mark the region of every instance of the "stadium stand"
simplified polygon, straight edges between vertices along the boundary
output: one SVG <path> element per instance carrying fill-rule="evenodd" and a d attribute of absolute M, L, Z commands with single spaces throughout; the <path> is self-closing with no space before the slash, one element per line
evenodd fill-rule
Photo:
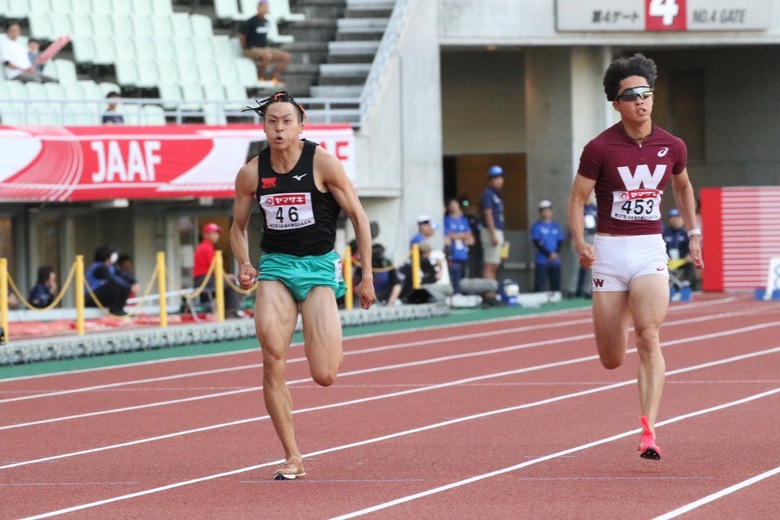
<path fill-rule="evenodd" d="M 234 33 L 240 23 L 256 13 L 256 0 L 0 0 L 0 19 L 21 19 L 25 33 L 40 39 L 45 45 L 66 34 L 71 36 L 71 43 L 53 60 L 46 64 L 45 73 L 57 78 L 60 85 L 43 90 L 36 88 L 0 88 L 0 98 L 14 101 L 3 105 L 0 122 L 8 124 L 98 124 L 108 90 L 120 92 L 126 122 L 144 121 L 167 122 L 204 122 L 218 124 L 251 117 L 240 113 L 249 99 L 274 91 L 272 82 L 258 83 L 253 62 L 243 57 Z M 308 112 L 311 122 L 358 122 L 360 92 L 393 0 L 345 0 L 334 0 L 333 6 L 306 3 L 307 14 L 291 11 L 290 0 L 270 0 L 271 42 L 288 47 L 294 58 L 288 72 L 287 89 L 300 98 L 313 95 Z M 366 20 L 359 19 L 363 3 L 380 6 L 380 12 Z M 361 43 L 358 36 L 347 34 L 349 28 L 364 29 L 365 42 Z M 352 22 L 337 22 L 337 18 L 353 11 Z M 1 77 L 0 85 L 11 83 Z M 278 32 L 283 25 L 287 33 Z"/>

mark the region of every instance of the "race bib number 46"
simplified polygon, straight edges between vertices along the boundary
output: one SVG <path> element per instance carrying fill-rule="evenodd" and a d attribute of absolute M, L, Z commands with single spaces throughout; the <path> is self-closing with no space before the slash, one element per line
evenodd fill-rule
<path fill-rule="evenodd" d="M 659 190 L 632 190 L 628 191 L 617 191 L 613 192 L 613 201 L 611 217 L 620 220 L 660 220 L 661 216 L 660 208 L 662 192 Z"/>
<path fill-rule="evenodd" d="M 289 193 L 287 194 L 265 195 L 261 197 L 260 204 L 264 211 L 266 220 L 266 224 L 269 229 L 282 230 L 295 229 L 313 225 L 315 221 L 310 193 Z"/>

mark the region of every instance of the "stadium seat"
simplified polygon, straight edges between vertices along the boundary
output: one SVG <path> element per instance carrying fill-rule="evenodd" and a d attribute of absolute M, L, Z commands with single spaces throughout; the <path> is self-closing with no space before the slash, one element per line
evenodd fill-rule
<path fill-rule="evenodd" d="M 227 59 L 230 57 L 241 57 L 240 44 L 239 45 L 239 54 L 233 56 L 231 49 L 231 45 L 228 36 L 224 35 L 216 35 L 211 40 L 214 56 L 219 59 Z"/>
<path fill-rule="evenodd" d="M 195 52 L 190 38 L 176 37 L 171 40 L 173 44 L 174 52 L 177 60 L 195 60 Z"/>
<path fill-rule="evenodd" d="M 141 106 L 137 104 L 123 104 L 119 106 L 118 111 L 122 114 L 124 121 L 126 125 L 141 125 Z"/>
<path fill-rule="evenodd" d="M 94 38 L 95 52 L 93 63 L 99 65 L 111 65 L 117 60 L 116 43 L 112 37 L 99 37 L 98 38 Z"/>
<path fill-rule="evenodd" d="M 132 26 L 134 36 L 139 39 L 156 38 L 170 37 L 170 27 L 168 26 L 163 34 L 157 33 L 152 21 L 155 17 L 147 15 L 136 15 L 129 18 Z"/>
<path fill-rule="evenodd" d="M 138 66 L 136 60 L 131 60 L 118 60 L 115 64 L 115 73 L 117 81 L 120 85 L 131 87 L 137 85 L 139 79 Z"/>
<path fill-rule="evenodd" d="M 141 124 L 144 124 L 152 126 L 161 126 L 167 123 L 164 109 L 162 107 L 154 105 L 144 105 L 141 111 Z"/>
<path fill-rule="evenodd" d="M 285 22 L 297 22 L 306 20 L 306 16 L 301 13 L 291 13 L 289 0 L 269 0 L 269 16 Z"/>
<path fill-rule="evenodd" d="M 173 13 L 170 17 L 171 28 L 175 37 L 180 38 L 188 38 L 192 36 L 192 25 L 190 19 L 190 15 L 186 13 Z"/>
<path fill-rule="evenodd" d="M 196 67 L 198 71 L 198 77 L 202 83 L 223 83 L 218 73 L 216 63 L 212 60 L 198 60 L 196 63 Z"/>
<path fill-rule="evenodd" d="M 114 32 L 113 23 L 114 18 L 112 15 L 105 13 L 96 13 L 91 15 L 92 36 L 98 38 L 115 38 Z"/>
<path fill-rule="evenodd" d="M 36 38 L 50 41 L 56 39 L 56 38 L 50 15 L 46 12 L 39 11 L 30 13 L 28 17 L 30 34 Z"/>
<path fill-rule="evenodd" d="M 30 6 L 29 0 L 7 0 L 3 6 L 4 12 L 6 18 L 14 18 L 12 19 L 26 18 L 32 10 Z"/>
<path fill-rule="evenodd" d="M 138 59 L 138 54 L 135 47 L 137 39 L 130 37 L 117 37 L 114 42 L 115 53 L 114 60 L 129 59 Z"/>
<path fill-rule="evenodd" d="M 226 101 L 225 105 L 226 110 L 235 111 L 241 111 L 248 106 L 249 102 L 245 88 L 235 83 L 230 84 L 224 84 L 225 95 Z"/>
<path fill-rule="evenodd" d="M 134 13 L 134 2 L 131 0 L 104 0 L 105 3 L 111 3 L 111 13 L 116 16 L 121 16 L 123 17 Z"/>
<path fill-rule="evenodd" d="M 246 88 L 258 86 L 257 68 L 254 62 L 247 58 L 235 58 L 234 61 L 236 72 L 236 74 L 239 84 Z"/>
<path fill-rule="evenodd" d="M 214 0 L 214 4 L 215 14 L 218 20 L 222 22 L 230 22 L 244 20 L 239 11 L 235 0 Z"/>
<path fill-rule="evenodd" d="M 197 61 L 206 60 L 213 60 L 218 55 L 215 55 L 214 48 L 210 38 L 202 38 L 194 37 L 192 41 L 192 45 L 195 57 Z M 220 55 L 219 58 L 223 58 Z"/>
<path fill-rule="evenodd" d="M 73 14 L 88 14 L 92 12 L 91 1 L 87 0 L 76 0 L 71 3 L 70 12 Z"/>
<path fill-rule="evenodd" d="M 92 23 L 92 19 L 89 13 L 82 13 L 74 12 L 67 16 L 55 17 L 54 25 L 58 34 L 70 34 L 75 37 L 93 37 Z"/>
<path fill-rule="evenodd" d="M 83 94 L 83 99 L 87 101 L 94 101 L 103 100 L 104 98 L 102 91 L 98 84 L 92 80 L 81 80 L 79 82 L 81 86 Z"/>
<path fill-rule="evenodd" d="M 175 65 L 178 75 L 178 81 L 183 85 L 201 82 L 196 60 L 184 60 L 176 63 Z"/>
<path fill-rule="evenodd" d="M 56 102 L 57 101 L 67 100 L 67 93 L 63 85 L 59 83 L 50 82 L 42 85 L 45 91 L 46 99 L 48 99 Z"/>
<path fill-rule="evenodd" d="M 135 37 L 136 60 L 152 60 L 156 59 L 171 60 L 175 59 L 173 47 L 169 38 L 161 38 Z"/>
<path fill-rule="evenodd" d="M 268 39 L 270 43 L 279 45 L 293 43 L 294 41 L 294 36 L 289 34 L 283 35 L 279 34 L 278 27 L 277 23 L 275 19 L 269 18 L 268 23 Z"/>
<path fill-rule="evenodd" d="M 76 83 L 78 82 L 78 77 L 75 64 L 73 61 L 64 59 L 55 59 L 50 61 L 49 65 L 53 65 L 57 75 L 57 78 L 61 84 Z"/>
<path fill-rule="evenodd" d="M 156 63 L 153 61 L 137 61 L 138 69 L 138 80 L 136 86 L 143 88 L 152 88 L 158 85 L 159 81 L 158 71 Z"/>
<path fill-rule="evenodd" d="M 182 100 L 185 102 L 180 106 L 184 110 L 201 110 L 203 105 L 202 102 L 204 98 L 203 90 L 200 84 L 194 83 L 183 83 L 181 86 L 181 90 Z"/>
<path fill-rule="evenodd" d="M 176 60 L 157 60 L 155 64 L 157 68 L 157 75 L 160 83 L 171 83 L 175 84 L 180 83 L 180 76 L 179 72 L 180 62 Z"/>
<path fill-rule="evenodd" d="M 79 82 L 75 83 L 66 83 L 62 84 L 65 94 L 67 99 L 72 100 L 84 100 L 84 93 L 82 88 Z"/>
<path fill-rule="evenodd" d="M 131 4 L 132 13 L 139 14 L 153 14 L 153 6 L 154 0 L 131 0 L 130 4 Z M 116 1 L 125 1 L 123 0 L 113 0 Z"/>
<path fill-rule="evenodd" d="M 168 15 L 173 13 L 173 10 L 171 0 L 153 0 L 152 5 L 152 9 L 155 14 L 162 15 Z"/>
<path fill-rule="evenodd" d="M 152 34 L 156 37 L 160 37 L 173 36 L 172 16 L 154 15 L 149 18 Z"/>
<path fill-rule="evenodd" d="M 48 99 L 46 91 L 42 83 L 33 82 L 29 82 L 24 84 L 27 92 L 27 99 L 34 100 L 44 100 Z"/>
<path fill-rule="evenodd" d="M 30 13 L 48 13 L 52 11 L 52 5 L 50 0 L 27 0 L 28 8 Z"/>
<path fill-rule="evenodd" d="M 74 58 L 77 63 L 93 63 L 95 59 L 96 55 L 95 40 L 90 36 L 78 36 L 73 39 L 72 44 L 73 48 Z"/>
<path fill-rule="evenodd" d="M 183 99 L 180 85 L 177 83 L 161 83 L 158 87 L 160 99 L 161 99 L 164 107 L 169 110 L 175 110 L 178 104 Z"/>
<path fill-rule="evenodd" d="M 190 15 L 191 35 L 196 38 L 209 38 L 213 36 L 213 28 L 211 19 L 207 16 L 198 14 Z"/>
<path fill-rule="evenodd" d="M 97 105 L 90 103 L 69 103 L 62 111 L 63 124 L 67 126 L 95 126 L 101 124 L 101 117 Z"/>
<path fill-rule="evenodd" d="M 111 0 L 78 0 L 84 2 L 91 2 L 91 12 L 94 14 L 112 14 L 114 6 L 112 4 Z"/>
<path fill-rule="evenodd" d="M 105 98 L 109 93 L 115 92 L 121 94 L 121 87 L 115 83 L 107 82 L 100 82 L 99 85 L 102 94 Z"/>

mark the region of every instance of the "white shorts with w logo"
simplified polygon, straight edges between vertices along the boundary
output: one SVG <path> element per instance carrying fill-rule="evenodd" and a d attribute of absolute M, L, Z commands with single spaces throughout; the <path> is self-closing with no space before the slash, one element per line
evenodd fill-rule
<path fill-rule="evenodd" d="M 631 236 L 607 236 L 596 234 L 593 245 L 596 261 L 592 269 L 592 285 L 593 291 L 628 291 L 629 285 L 634 278 L 646 275 L 660 275 L 669 278 L 668 263 L 669 259 L 666 250 L 665 242 L 660 234 Z"/>

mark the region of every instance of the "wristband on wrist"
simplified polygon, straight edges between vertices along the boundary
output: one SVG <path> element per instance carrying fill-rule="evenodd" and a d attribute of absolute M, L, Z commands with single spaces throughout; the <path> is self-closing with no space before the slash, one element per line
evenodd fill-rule
<path fill-rule="evenodd" d="M 697 235 L 701 236 L 701 229 L 699 228 L 695 228 L 690 230 L 687 232 L 688 237 L 690 237 L 693 235 Z"/>

